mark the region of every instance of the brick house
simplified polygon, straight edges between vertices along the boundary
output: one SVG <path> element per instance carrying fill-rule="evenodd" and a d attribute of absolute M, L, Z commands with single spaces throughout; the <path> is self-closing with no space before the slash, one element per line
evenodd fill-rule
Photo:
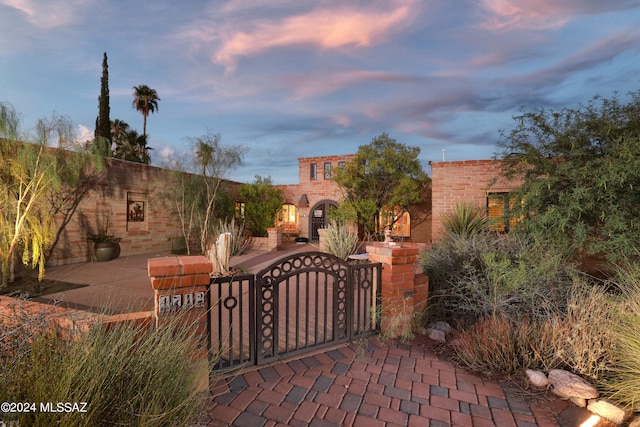
<path fill-rule="evenodd" d="M 444 215 L 452 213 L 457 203 L 463 201 L 469 202 L 485 210 L 489 218 L 497 221 L 496 228 L 500 231 L 508 231 L 509 221 L 502 221 L 503 218 L 509 218 L 509 193 L 520 186 L 520 182 L 509 182 L 503 179 L 499 179 L 493 182 L 499 176 L 501 169 L 501 160 L 468 160 L 466 161 L 431 162 L 432 184 L 432 236 L 433 242 L 437 242 L 443 235 L 443 228 L 440 218 Z"/>
<path fill-rule="evenodd" d="M 181 228 L 167 203 L 163 202 L 161 193 L 167 182 L 172 179 L 172 171 L 148 165 L 116 159 L 110 159 L 98 185 L 89 192 L 80 203 L 71 221 L 63 231 L 60 241 L 47 261 L 49 265 L 58 265 L 90 261 L 92 257 L 92 243 L 87 240 L 87 235 L 95 233 L 108 222 L 109 229 L 119 238 L 122 256 L 174 250 L 181 239 Z M 318 239 L 318 229 L 326 226 L 328 222 L 328 211 L 339 204 L 343 197 L 338 186 L 331 178 L 336 169 L 342 167 L 356 155 L 348 155 L 299 158 L 299 184 L 277 185 L 284 193 L 283 220 L 279 225 L 285 237 L 304 237 L 314 240 Z M 396 227 L 396 238 L 413 242 L 429 242 L 431 235 L 430 204 L 415 207 Z M 224 181 L 225 191 L 241 203 L 233 194 L 241 184 L 233 181 Z M 55 217 L 58 224 L 62 223 L 63 217 Z"/>
<path fill-rule="evenodd" d="M 283 209 L 283 220 L 280 225 L 285 235 L 307 238 L 312 241 L 318 240 L 318 229 L 323 228 L 328 224 L 327 213 L 333 207 L 338 206 L 343 197 L 339 186 L 331 179 L 333 172 L 338 168 L 342 168 L 349 161 L 354 158 L 355 154 L 299 158 L 299 184 L 293 184 L 276 186 L 284 191 L 285 199 L 285 205 Z M 430 206 L 426 202 L 425 205 L 412 207 L 409 213 L 402 217 L 396 224 L 393 231 L 396 239 L 415 242 L 429 242 L 431 235 Z"/>

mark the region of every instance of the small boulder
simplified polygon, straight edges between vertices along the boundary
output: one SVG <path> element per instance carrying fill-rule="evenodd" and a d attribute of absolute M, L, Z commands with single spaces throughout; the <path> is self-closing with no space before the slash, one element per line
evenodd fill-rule
<path fill-rule="evenodd" d="M 638 415 L 634 417 L 629 424 L 629 426 L 627 427 L 640 427 L 640 415 Z"/>
<path fill-rule="evenodd" d="M 624 410 L 613 403 L 605 399 L 596 399 L 594 400 L 589 400 L 587 407 L 589 411 L 618 425 L 622 424 L 626 416 L 626 412 Z"/>
<path fill-rule="evenodd" d="M 428 337 L 432 340 L 440 342 L 446 342 L 445 334 L 442 330 L 427 328 L 428 333 Z"/>
<path fill-rule="evenodd" d="M 545 374 L 541 371 L 537 370 L 527 369 L 525 372 L 527 377 L 532 385 L 536 387 L 544 388 L 549 384 L 549 380 Z"/>
<path fill-rule="evenodd" d="M 567 399 L 571 397 L 576 397 L 584 399 L 593 399 L 598 397 L 599 393 L 597 389 L 579 376 L 564 370 L 558 369 L 553 369 L 549 371 L 548 378 L 553 388 L 553 392 L 560 397 Z"/>
<path fill-rule="evenodd" d="M 452 332 L 452 327 L 447 322 L 441 321 L 437 321 L 429 324 L 428 327 L 430 329 L 434 329 L 439 330 L 445 333 L 446 334 L 448 334 Z"/>

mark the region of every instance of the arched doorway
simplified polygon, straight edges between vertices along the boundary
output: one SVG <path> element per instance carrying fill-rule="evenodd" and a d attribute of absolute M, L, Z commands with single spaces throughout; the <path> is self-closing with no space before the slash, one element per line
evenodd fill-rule
<path fill-rule="evenodd" d="M 319 241 L 318 229 L 327 227 L 328 221 L 328 214 L 330 210 L 338 206 L 336 202 L 329 200 L 323 200 L 315 205 L 310 211 L 309 231 L 310 241 Z"/>

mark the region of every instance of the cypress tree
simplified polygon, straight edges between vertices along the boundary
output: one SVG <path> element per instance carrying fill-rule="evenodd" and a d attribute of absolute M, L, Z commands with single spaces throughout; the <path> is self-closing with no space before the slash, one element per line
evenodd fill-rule
<path fill-rule="evenodd" d="M 101 90 L 99 98 L 99 114 L 96 121 L 95 138 L 95 142 L 98 146 L 99 151 L 103 156 L 111 156 L 111 146 L 112 142 L 110 126 L 110 120 L 109 116 L 110 112 L 109 99 L 108 74 L 107 55 L 104 51 L 103 61 L 102 65 L 103 69 L 101 80 Z"/>

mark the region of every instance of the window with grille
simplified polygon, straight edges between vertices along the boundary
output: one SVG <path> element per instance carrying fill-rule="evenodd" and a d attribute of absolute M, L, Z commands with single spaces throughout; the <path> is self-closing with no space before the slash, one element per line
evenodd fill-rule
<path fill-rule="evenodd" d="M 311 163 L 310 166 L 310 180 L 317 180 L 317 164 L 315 163 Z"/>
<path fill-rule="evenodd" d="M 487 215 L 491 223 L 490 230 L 500 232 L 508 233 L 510 229 L 514 227 L 517 220 L 513 215 L 514 209 L 514 201 L 509 192 L 501 192 L 499 193 L 489 193 L 487 196 Z"/>

